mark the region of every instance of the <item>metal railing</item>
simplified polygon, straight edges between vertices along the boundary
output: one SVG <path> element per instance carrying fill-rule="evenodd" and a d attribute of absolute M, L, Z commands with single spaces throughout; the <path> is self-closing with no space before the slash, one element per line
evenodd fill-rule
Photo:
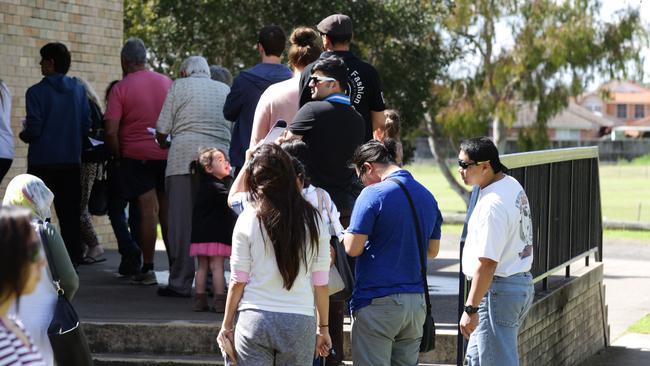
<path fill-rule="evenodd" d="M 532 215 L 534 239 L 534 257 L 531 272 L 536 283 L 541 281 L 543 290 L 548 290 L 548 277 L 564 268 L 566 277 L 570 277 L 570 264 L 583 259 L 589 266 L 589 256 L 593 253 L 596 261 L 602 261 L 602 220 L 597 147 L 581 147 L 501 155 L 500 160 L 508 169 L 508 174 L 520 182 L 528 196 Z M 467 230 L 467 222 L 478 197 L 478 187 L 474 187 L 472 193 L 461 240 L 461 257 Z M 459 318 L 462 313 L 468 287 L 461 268 L 459 290 Z M 459 332 L 457 352 L 457 364 L 462 365 L 465 347 L 463 338 Z"/>

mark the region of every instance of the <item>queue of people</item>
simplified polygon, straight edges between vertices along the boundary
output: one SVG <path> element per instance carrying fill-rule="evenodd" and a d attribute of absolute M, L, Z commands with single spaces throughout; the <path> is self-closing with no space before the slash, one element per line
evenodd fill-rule
<path fill-rule="evenodd" d="M 147 69 L 146 46 L 139 38 L 126 40 L 120 56 L 123 78 L 107 87 L 103 115 L 97 95 L 84 80 L 66 76 L 71 64 L 70 53 L 62 43 L 50 43 L 41 48 L 42 81 L 27 90 L 27 115 L 19 137 L 29 145 L 27 174 L 16 176 L 8 186 L 0 213 L 0 273 L 0 352 L 9 352 L 18 364 L 51 365 L 53 361 L 46 334 L 48 311 L 56 296 L 36 232 L 45 231 L 67 297 L 71 298 L 79 287 L 75 266 L 100 262 L 103 251 L 89 219 L 88 203 L 93 181 L 101 168 L 109 171 L 108 212 L 122 258 L 117 272 L 137 285 L 156 285 L 154 254 L 159 223 L 171 271 L 167 286 L 157 288 L 158 296 L 191 297 L 195 283 L 193 311 L 212 311 L 225 314 L 217 340 L 224 353 L 241 365 L 311 365 L 316 357 L 326 358 L 324 365 L 340 365 L 343 359 L 343 316 L 348 310 L 352 320 L 352 358 L 355 365 L 417 365 L 426 311 L 426 280 L 422 263 L 437 256 L 440 244 L 442 217 L 435 197 L 402 166 L 404 154 L 399 134 L 400 113 L 386 109 L 378 71 L 351 53 L 352 19 L 339 13 L 324 18 L 315 28 L 297 27 L 289 37 L 288 67 L 281 63 L 287 39 L 283 29 L 274 25 L 260 29 L 257 47 L 261 63 L 232 77 L 228 70 L 193 55 L 182 62 L 177 80 Z M 517 365 L 517 331 L 532 302 L 530 209 L 525 192 L 499 160 L 495 146 L 487 137 L 466 140 L 460 145 L 459 172 L 466 184 L 481 187 L 480 199 L 470 218 L 463 268 L 472 285 L 459 327 L 469 341 L 467 362 L 471 365 Z M 354 270 L 354 287 L 350 301 L 333 300 L 328 291 L 329 271 L 335 261 L 338 245 L 343 247 Z M 12 95 L 0 80 L 0 139 L 12 142 L 0 146 L 0 181 L 13 160 L 13 140 L 8 123 Z M 285 133 L 269 142 L 266 137 L 279 119 L 286 121 Z M 503 298 L 508 310 L 494 309 L 493 300 L 506 290 L 519 296 Z M 56 210 L 62 234 L 49 222 L 52 202 Z M 97 159 L 96 148 L 103 140 L 108 159 Z M 225 260 L 230 258 L 230 279 L 225 278 Z"/>

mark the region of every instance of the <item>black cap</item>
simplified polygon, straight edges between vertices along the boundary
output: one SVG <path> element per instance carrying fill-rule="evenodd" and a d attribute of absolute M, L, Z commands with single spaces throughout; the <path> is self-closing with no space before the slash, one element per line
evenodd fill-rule
<path fill-rule="evenodd" d="M 327 35 L 338 36 L 345 36 L 352 35 L 352 23 L 351 19 L 347 15 L 339 14 L 335 14 L 327 17 L 320 22 L 317 26 L 317 30 L 322 33 Z"/>

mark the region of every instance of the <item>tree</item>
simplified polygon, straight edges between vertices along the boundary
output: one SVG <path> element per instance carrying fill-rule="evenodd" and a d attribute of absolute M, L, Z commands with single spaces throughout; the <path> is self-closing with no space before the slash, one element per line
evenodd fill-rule
<path fill-rule="evenodd" d="M 505 141 L 505 127 L 513 123 L 518 108 L 525 104 L 533 106 L 536 111 L 535 124 L 523 132 L 519 139 L 525 148 L 545 148 L 548 142 L 545 122 L 568 105 L 569 98 L 580 94 L 595 75 L 624 76 L 629 72 L 630 61 L 638 65 L 640 43 L 646 39 L 637 10 L 629 9 L 620 13 L 617 23 L 607 23 L 597 19 L 601 4 L 596 0 L 557 1 L 553 0 L 456 0 L 454 9 L 444 23 L 450 42 L 465 53 L 466 74 L 459 77 L 451 74 L 438 92 L 442 100 L 435 118 L 430 118 L 429 131 L 434 136 L 433 145 L 440 134 L 449 137 L 457 147 L 459 137 L 490 134 L 503 152 Z M 511 46 L 497 44 L 497 30 L 499 26 L 508 28 L 514 42 Z M 447 179 L 458 192 L 461 188 L 456 181 Z M 473 62 L 472 57 L 477 57 L 479 61 Z M 444 164 L 439 164 L 444 171 Z"/>
<path fill-rule="evenodd" d="M 266 24 L 279 24 L 288 33 L 297 25 L 314 25 L 327 15 L 339 12 L 349 15 L 353 19 L 354 27 L 353 52 L 374 65 L 381 75 L 387 107 L 399 109 L 405 122 L 403 132 L 407 136 L 418 128 L 422 123 L 425 111 L 439 104 L 434 100 L 438 97 L 430 92 L 433 82 L 441 78 L 446 67 L 454 55 L 444 49 L 439 34 L 441 24 L 450 7 L 447 1 L 401 0 L 349 1 L 345 0 L 319 1 L 265 0 L 247 1 L 221 0 L 125 0 L 125 37 L 137 36 L 143 39 L 148 48 L 151 65 L 159 71 L 174 75 L 183 59 L 190 55 L 201 54 L 211 62 L 228 68 L 234 73 L 260 62 L 255 46 L 259 29 Z"/>

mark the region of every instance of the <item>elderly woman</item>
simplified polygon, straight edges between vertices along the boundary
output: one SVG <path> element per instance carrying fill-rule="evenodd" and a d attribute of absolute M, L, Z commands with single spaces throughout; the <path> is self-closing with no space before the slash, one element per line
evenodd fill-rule
<path fill-rule="evenodd" d="M 49 223 L 51 215 L 50 208 L 54 198 L 53 194 L 39 177 L 27 174 L 21 174 L 12 179 L 7 188 L 2 202 L 3 206 L 16 206 L 28 209 L 31 213 L 32 225 L 37 233 L 40 228 L 44 230 L 55 267 L 60 277 L 60 285 L 68 299 L 71 300 L 78 288 L 78 278 L 67 252 L 63 240 L 55 226 Z M 57 299 L 57 293 L 53 285 L 49 269 L 50 264 L 46 262 L 46 266 L 42 267 L 40 278 L 33 292 L 22 297 L 18 306 L 11 309 L 10 313 L 18 315 L 33 338 L 33 342 L 41 352 L 46 365 L 53 365 L 53 354 L 47 334 L 47 330 L 53 315 L 54 309 Z M 43 253 L 43 244 L 38 241 Z"/>
<path fill-rule="evenodd" d="M 196 184 L 191 177 L 189 169 L 190 162 L 196 159 L 199 149 L 207 147 L 215 147 L 228 152 L 231 137 L 230 124 L 223 115 L 223 107 L 230 88 L 223 83 L 210 79 L 210 70 L 207 62 L 202 56 L 191 56 L 181 64 L 180 73 L 181 77 L 174 82 L 167 96 L 156 126 L 156 139 L 162 147 L 168 144 L 167 137 L 171 135 L 171 145 L 167 163 L 165 185 L 169 199 L 168 220 L 168 253 L 171 260 L 169 283 L 167 287 L 158 289 L 158 294 L 162 296 L 183 297 L 190 297 L 194 273 L 194 260 L 189 255 L 193 201 Z"/>

